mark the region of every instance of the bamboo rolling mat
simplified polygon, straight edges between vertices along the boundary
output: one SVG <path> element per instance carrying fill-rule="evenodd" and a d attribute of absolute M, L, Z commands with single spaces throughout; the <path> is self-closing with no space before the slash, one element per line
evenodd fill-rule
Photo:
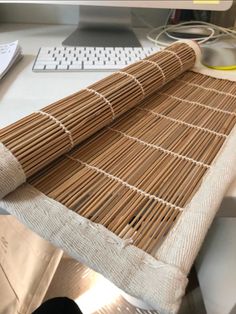
<path fill-rule="evenodd" d="M 103 225 L 111 231 L 149 253 L 154 255 L 161 242 L 191 199 L 197 190 L 203 178 L 236 122 L 236 109 L 235 98 L 236 84 L 215 79 L 191 72 L 187 72 L 165 86 L 161 91 L 156 93 L 109 126 L 105 128 L 68 154 L 57 160 L 31 178 L 29 182 L 43 193 L 90 220 Z M 209 99 L 214 99 L 213 105 L 209 106 Z"/>
<path fill-rule="evenodd" d="M 0 135 L 0 148 L 14 169 L 11 174 L 7 162 L 0 161 L 0 174 L 7 182 L 0 191 L 2 197 L 16 189 L 0 201 L 0 206 L 4 207 L 21 221 L 67 253 L 105 276 L 126 292 L 149 303 L 161 313 L 177 313 L 187 282 L 187 275 L 216 212 L 217 206 L 227 186 L 234 175 L 232 169 L 235 157 L 231 152 L 235 142 L 236 104 L 236 82 L 211 77 L 191 70 L 198 61 L 198 52 L 187 43 L 177 43 L 164 50 L 111 75 L 81 91 L 55 103 L 1 130 Z M 17 188 L 27 179 L 27 183 Z M 17 172 L 20 178 L 17 182 Z"/>
<path fill-rule="evenodd" d="M 236 88 L 235 83 L 207 77 L 187 70 L 193 65 L 195 58 L 193 50 L 187 44 L 179 43 L 167 49 L 113 74 L 108 77 L 73 95 L 59 101 L 3 129 L 0 136 L 1 141 L 15 156 L 20 163 L 30 183 L 43 193 L 90 220 L 103 225 L 111 231 L 149 253 L 155 254 L 156 249 L 199 187 L 204 176 L 235 124 L 236 118 L 235 94 Z M 82 145 L 73 149 L 75 145 L 87 139 Z"/>

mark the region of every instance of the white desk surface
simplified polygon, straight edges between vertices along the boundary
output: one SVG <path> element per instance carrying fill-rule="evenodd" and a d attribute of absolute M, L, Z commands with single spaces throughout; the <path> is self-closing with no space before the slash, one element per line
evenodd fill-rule
<path fill-rule="evenodd" d="M 59 99 L 77 91 L 108 75 L 111 72 L 43 73 L 36 73 L 32 72 L 33 63 L 38 51 L 41 46 L 57 46 L 61 45 L 62 40 L 68 36 L 76 27 L 76 25 L 48 25 L 26 24 L 0 24 L 0 42 L 8 42 L 18 40 L 23 49 L 24 58 L 12 69 L 0 83 L 0 128 L 1 128 Z M 215 222 L 208 237 L 207 237 L 204 248 L 197 261 L 198 269 L 198 276 L 208 314 L 228 314 L 236 302 L 236 248 L 235 244 L 236 234 L 236 218 L 217 218 Z M 222 210 L 227 212 L 226 217 L 235 216 L 236 210 L 236 199 L 232 197 L 226 197 L 222 206 Z M 144 46 L 151 45 L 145 38 L 145 30 L 138 30 L 137 34 Z M 227 194 L 229 196 L 236 196 L 236 181 Z M 224 238 L 221 234 L 224 229 Z M 206 244 L 209 249 L 206 249 Z"/>

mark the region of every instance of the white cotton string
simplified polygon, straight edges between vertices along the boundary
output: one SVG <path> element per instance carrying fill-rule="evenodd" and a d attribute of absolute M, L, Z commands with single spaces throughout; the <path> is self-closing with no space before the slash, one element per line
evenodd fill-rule
<path fill-rule="evenodd" d="M 184 121 L 173 118 L 170 117 L 156 112 L 155 111 L 140 107 L 137 107 L 141 110 L 143 110 L 149 112 L 154 115 L 159 117 L 164 118 L 177 123 L 188 126 L 189 127 L 196 129 L 213 134 L 220 137 L 227 138 L 227 135 L 220 133 L 214 131 L 209 129 L 192 124 L 185 122 Z"/>
<path fill-rule="evenodd" d="M 130 78 L 134 81 L 135 81 L 135 82 L 139 87 L 142 93 L 144 99 L 145 95 L 145 92 L 143 87 L 139 80 L 133 75 L 130 74 L 126 72 L 120 71 L 115 72 L 118 73 L 119 73 L 126 76 Z"/>
<path fill-rule="evenodd" d="M 71 147 L 72 149 L 75 146 L 71 132 L 66 128 L 64 124 L 52 115 L 48 113 L 41 110 L 38 110 L 40 111 L 35 112 L 47 117 L 54 122 L 67 134 L 70 141 Z"/>
<path fill-rule="evenodd" d="M 90 92 L 99 97 L 108 105 L 111 111 L 112 114 L 112 118 L 114 121 L 115 117 L 115 113 L 112 105 L 108 99 L 104 96 L 95 90 L 88 88 L 86 88 L 82 90 L 84 90 Z"/>
<path fill-rule="evenodd" d="M 208 91 L 212 91 L 218 94 L 224 95 L 226 96 L 230 96 L 234 98 L 236 98 L 236 95 L 235 95 L 231 93 L 220 91 L 214 88 L 205 87 L 205 86 L 190 82 L 180 79 L 176 79 L 176 81 L 186 83 L 184 84 L 200 88 Z"/>
<path fill-rule="evenodd" d="M 119 183 L 133 191 L 134 191 L 150 199 L 156 200 L 157 201 L 172 208 L 176 209 L 180 211 L 183 211 L 183 208 L 177 206 L 163 199 L 151 194 L 144 191 L 130 184 L 122 179 L 107 172 L 95 166 L 93 166 L 77 158 L 71 157 L 73 156 L 65 155 L 70 159 L 78 162 L 87 168 L 92 170 L 98 173 L 102 174 L 111 179 Z"/>
<path fill-rule="evenodd" d="M 181 59 L 177 53 L 173 51 L 166 49 L 163 51 L 171 54 L 175 56 L 178 60 L 181 67 L 181 71 L 183 71 L 184 70 L 183 65 L 183 63 Z"/>
<path fill-rule="evenodd" d="M 176 153 L 170 150 L 165 149 L 162 147 L 158 145 L 152 144 L 139 139 L 139 138 L 134 137 L 127 134 L 121 131 L 111 127 L 108 127 L 108 129 L 109 129 L 124 136 L 124 137 L 128 138 L 145 146 L 156 149 L 165 153 L 172 155 L 181 159 L 184 160 L 191 162 L 199 166 L 202 166 L 206 168 L 210 168 L 210 165 L 208 165 L 204 163 L 188 157 L 187 156 Z"/>
<path fill-rule="evenodd" d="M 144 59 L 146 60 L 141 60 L 142 63 L 148 63 L 153 65 L 161 72 L 162 76 L 162 85 L 164 85 L 166 81 L 166 78 L 164 72 L 160 66 L 155 62 L 150 60 Z"/>
<path fill-rule="evenodd" d="M 222 113 L 227 114 L 234 116 L 236 115 L 236 113 L 221 109 L 209 106 L 195 101 L 191 101 L 184 99 L 181 98 L 176 96 L 171 95 L 167 93 L 158 93 L 159 95 L 163 95 L 173 99 L 188 103 L 189 104 L 191 104 L 208 109 L 213 111 Z"/>

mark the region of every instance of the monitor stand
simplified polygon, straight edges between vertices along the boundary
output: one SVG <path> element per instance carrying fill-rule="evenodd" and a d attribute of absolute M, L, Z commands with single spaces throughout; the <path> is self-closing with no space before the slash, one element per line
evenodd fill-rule
<path fill-rule="evenodd" d="M 80 6 L 79 11 L 79 24 L 77 29 L 66 39 L 61 43 L 65 46 L 76 46 L 99 47 L 140 47 L 141 45 L 139 41 L 136 36 L 132 30 L 131 26 L 131 22 L 130 9 L 126 8 L 122 8 L 91 6 Z"/>

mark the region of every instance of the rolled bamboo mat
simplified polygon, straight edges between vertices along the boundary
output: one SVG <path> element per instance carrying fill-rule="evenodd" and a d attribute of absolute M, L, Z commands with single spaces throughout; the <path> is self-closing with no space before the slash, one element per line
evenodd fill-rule
<path fill-rule="evenodd" d="M 166 50 L 158 53 L 103 80 L 74 96 L 77 101 L 64 100 L 51 106 L 39 113 L 26 118 L 3 132 L 3 143 L 15 156 L 26 173 L 28 183 L 19 188 L 0 201 L 0 205 L 19 218 L 22 222 L 81 262 L 104 275 L 129 294 L 145 300 L 162 314 L 177 313 L 187 282 L 187 275 L 228 185 L 234 176 L 236 156 L 232 151 L 236 144 L 236 82 L 216 78 L 192 72 L 191 67 L 196 57 L 194 50 L 186 44 L 179 43 Z M 26 147 L 21 146 L 21 135 L 15 131 L 22 128 Z M 28 132 L 33 130 L 32 139 L 37 138 L 32 147 Z M 38 118 L 42 119 L 34 130 L 34 123 Z"/>
<path fill-rule="evenodd" d="M 6 127 L 0 131 L 0 142 L 11 152 L 18 162 L 21 169 L 19 184 L 26 179 L 60 156 L 69 151 L 75 146 L 123 114 L 179 75 L 193 66 L 196 58 L 194 50 L 187 43 L 177 43 L 165 50 L 152 55 L 145 59 L 127 67 L 86 88 L 74 94 L 56 102 L 24 118 L 13 124 Z M 5 192 L 0 193 L 2 197 L 10 191 L 15 189 L 17 184 L 14 182 L 12 189 L 8 187 Z M 18 177 L 14 172 L 5 174 L 5 180 L 10 177 Z M 8 171 L 6 163 L 1 169 L 1 173 Z"/>

